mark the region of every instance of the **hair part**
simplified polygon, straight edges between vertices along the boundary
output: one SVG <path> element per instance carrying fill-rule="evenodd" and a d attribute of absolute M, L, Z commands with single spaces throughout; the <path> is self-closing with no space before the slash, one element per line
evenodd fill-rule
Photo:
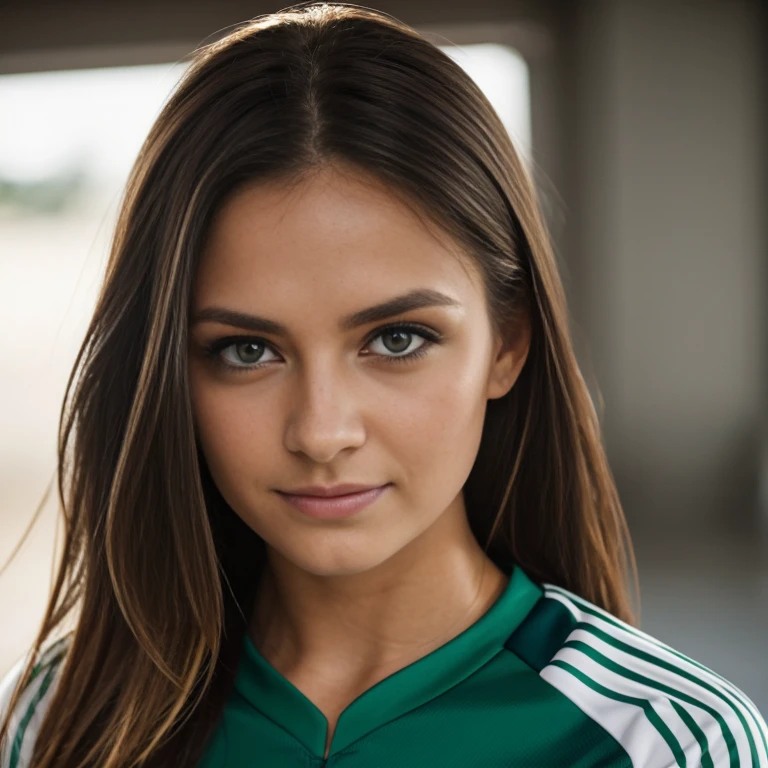
<path fill-rule="evenodd" d="M 188 314 L 195 271 L 210 223 L 225 199 L 246 183 L 297 183 L 325 165 L 353 168 L 384 183 L 455 241 L 482 273 L 490 318 L 497 332 L 510 334 L 524 311 L 532 324 L 529 356 L 514 387 L 503 397 L 489 402 L 478 456 L 463 490 L 472 533 L 494 560 L 514 560 L 536 580 L 564 586 L 622 619 L 633 621 L 625 582 L 634 565 L 626 524 L 601 442 L 599 423 L 572 349 L 564 294 L 533 184 L 497 114 L 471 78 L 450 58 L 414 30 L 390 16 L 356 6 L 317 3 L 259 17 L 200 50 L 149 133 L 128 179 L 100 297 L 67 387 L 59 431 L 58 488 L 65 528 L 61 561 L 29 664 L 19 680 L 11 711 L 44 645 L 70 617 L 77 616 L 58 684 L 37 737 L 31 765 L 113 768 L 191 764 L 199 760 L 230 693 L 265 556 L 264 543 L 226 504 L 212 481 L 196 441 L 187 374 Z M 0 743 L 8 729 L 8 717 L 0 729 Z"/>

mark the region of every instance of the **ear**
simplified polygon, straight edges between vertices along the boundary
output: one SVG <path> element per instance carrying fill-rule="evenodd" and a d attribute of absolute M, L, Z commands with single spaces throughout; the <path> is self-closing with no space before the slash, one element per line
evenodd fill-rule
<path fill-rule="evenodd" d="M 526 361 L 530 347 L 531 329 L 529 313 L 525 311 L 520 314 L 513 329 L 507 334 L 507 338 L 501 338 L 497 333 L 494 345 L 494 353 L 489 373 L 487 395 L 487 399 L 496 399 L 505 395 L 510 391 L 517 379 Z"/>

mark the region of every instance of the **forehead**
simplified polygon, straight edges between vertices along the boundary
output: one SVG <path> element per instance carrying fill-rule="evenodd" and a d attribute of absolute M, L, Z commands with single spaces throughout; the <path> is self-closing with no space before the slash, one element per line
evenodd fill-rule
<path fill-rule="evenodd" d="M 374 301 L 418 287 L 444 289 L 465 298 L 479 290 L 479 279 L 465 254 L 447 234 L 404 202 L 402 198 L 372 178 L 354 172 L 325 169 L 293 185 L 274 181 L 246 186 L 229 198 L 214 217 L 200 260 L 195 288 L 195 304 L 224 303 L 246 310 L 255 302 L 276 312 L 288 302 L 293 307 L 333 303 L 341 311 L 355 308 L 369 298 Z"/>

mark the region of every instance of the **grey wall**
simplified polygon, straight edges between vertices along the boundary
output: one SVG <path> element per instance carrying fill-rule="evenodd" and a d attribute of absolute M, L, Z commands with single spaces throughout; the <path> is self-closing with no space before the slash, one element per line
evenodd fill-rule
<path fill-rule="evenodd" d="M 576 188 L 575 210 L 582 220 L 572 269 L 579 272 L 579 306 L 608 408 L 604 426 L 615 469 L 633 514 L 676 519 L 683 525 L 753 516 L 757 500 L 757 463 L 761 413 L 767 395 L 764 383 L 765 317 L 760 315 L 766 287 L 762 235 L 761 154 L 760 51 L 756 2 L 632 2 L 592 2 L 581 21 L 583 74 L 577 87 L 582 95 L 578 142 L 584 157 Z"/>
<path fill-rule="evenodd" d="M 765 510 L 760 511 L 760 458 L 768 395 L 766 298 L 768 294 L 763 182 L 765 141 L 763 80 L 765 63 L 758 2 L 596 0 L 582 4 L 563 27 L 567 107 L 562 130 L 566 154 L 562 187 L 567 214 L 559 243 L 566 266 L 581 360 L 592 372 L 605 400 L 604 426 L 608 451 L 637 547 L 643 602 L 643 628 L 721 672 L 743 687 L 764 711 L 768 706 L 768 577 Z"/>

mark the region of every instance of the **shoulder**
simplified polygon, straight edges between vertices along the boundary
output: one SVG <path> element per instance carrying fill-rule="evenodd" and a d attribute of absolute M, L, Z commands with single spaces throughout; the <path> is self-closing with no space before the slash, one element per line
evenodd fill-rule
<path fill-rule="evenodd" d="M 7 737 L 0 747 L 0 768 L 22 768 L 28 764 L 36 734 L 42 722 L 46 709 L 52 698 L 58 680 L 57 673 L 60 668 L 70 642 L 69 634 L 44 646 L 32 671 L 31 677 L 23 690 L 11 715 Z M 4 718 L 8 710 L 11 699 L 30 656 L 30 650 L 16 662 L 0 681 L 0 718 Z"/>
<path fill-rule="evenodd" d="M 555 585 L 543 584 L 543 595 L 519 630 L 510 639 L 510 647 L 545 679 L 614 737 L 629 755 L 633 765 L 648 768 L 688 765 L 706 768 L 768 768 L 768 729 L 756 707 L 742 691 L 704 666 L 574 594 Z"/>

